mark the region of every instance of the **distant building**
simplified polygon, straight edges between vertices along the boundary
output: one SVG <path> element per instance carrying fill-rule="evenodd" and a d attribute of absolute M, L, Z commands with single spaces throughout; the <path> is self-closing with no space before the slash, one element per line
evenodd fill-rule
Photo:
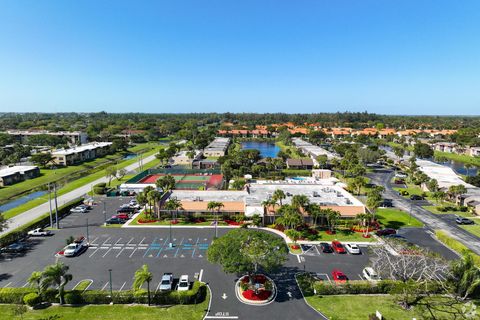
<path fill-rule="evenodd" d="M 467 149 L 467 153 L 468 155 L 473 157 L 480 156 L 480 147 L 471 147 Z"/>
<path fill-rule="evenodd" d="M 77 164 L 86 161 L 94 159 L 105 155 L 109 153 L 110 151 L 111 142 L 94 142 L 79 146 L 66 149 L 61 149 L 55 150 L 51 153 L 53 158 L 52 162 L 58 165 L 65 166 Z"/>
<path fill-rule="evenodd" d="M 230 138 L 222 137 L 216 137 L 204 150 L 203 155 L 206 157 L 220 157 L 225 156 L 226 153 L 231 141 Z"/>
<path fill-rule="evenodd" d="M 330 179 L 332 176 L 332 171 L 327 169 L 313 169 L 312 172 L 312 177 L 318 179 Z"/>
<path fill-rule="evenodd" d="M 23 181 L 27 179 L 32 179 L 40 175 L 40 169 L 36 166 L 14 166 L 0 169 L 0 186 L 4 187 L 10 185 Z"/>
<path fill-rule="evenodd" d="M 312 159 L 296 159 L 290 158 L 286 160 L 286 164 L 288 169 L 311 170 L 313 168 L 314 164 Z"/>
<path fill-rule="evenodd" d="M 191 159 L 188 155 L 189 151 L 184 150 L 179 152 L 174 156 L 172 157 L 172 161 L 174 165 L 189 165 L 191 166 L 193 162 L 199 160 L 202 156 L 203 153 L 199 150 L 195 150 L 195 155 Z"/>
<path fill-rule="evenodd" d="M 458 151 L 458 146 L 456 143 L 452 142 L 438 142 L 433 145 L 434 150 L 447 153 L 457 153 Z"/>
<path fill-rule="evenodd" d="M 67 138 L 71 144 L 83 144 L 87 143 L 88 136 L 85 132 L 75 131 L 69 132 L 71 131 L 62 131 L 54 132 L 46 130 L 8 130 L 4 133 L 14 136 L 23 143 L 29 136 L 42 135 L 49 135 L 63 137 Z"/>

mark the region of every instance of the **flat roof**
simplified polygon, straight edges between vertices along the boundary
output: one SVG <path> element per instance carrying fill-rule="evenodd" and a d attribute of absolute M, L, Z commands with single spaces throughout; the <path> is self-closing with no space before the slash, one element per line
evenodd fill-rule
<path fill-rule="evenodd" d="M 33 170 L 39 168 L 36 166 L 12 166 L 14 167 L 9 167 L 1 169 L 0 170 L 0 177 L 4 177 L 9 176 L 16 173 L 21 173 L 27 171 Z"/>
<path fill-rule="evenodd" d="M 320 155 L 326 155 L 329 159 L 331 158 L 335 158 L 336 156 L 332 153 L 318 146 L 314 145 L 299 138 L 293 138 L 292 141 L 295 146 L 300 149 L 314 157 L 318 157 Z"/>
<path fill-rule="evenodd" d="M 231 191 L 197 190 L 173 190 L 169 198 L 176 198 L 181 201 L 202 201 L 207 202 L 211 201 L 228 202 L 244 202 L 245 198 L 248 194 L 246 191 Z"/>
<path fill-rule="evenodd" d="M 53 151 L 51 155 L 65 155 L 79 153 L 89 150 L 93 150 L 101 147 L 105 147 L 110 145 L 113 143 L 111 142 L 95 142 L 91 143 L 85 144 L 82 145 L 66 149 L 58 149 Z"/>

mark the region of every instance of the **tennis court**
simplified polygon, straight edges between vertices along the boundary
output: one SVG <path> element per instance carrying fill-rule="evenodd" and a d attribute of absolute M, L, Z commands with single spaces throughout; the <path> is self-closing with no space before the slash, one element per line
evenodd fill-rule
<path fill-rule="evenodd" d="M 175 188 L 181 190 L 194 190 L 214 188 L 221 188 L 223 181 L 223 176 L 220 174 L 209 173 L 187 174 L 180 174 L 176 173 L 174 174 L 169 174 L 175 179 L 176 183 Z M 147 174 L 140 178 L 136 183 L 143 184 L 153 184 L 160 178 L 164 176 L 168 175 L 168 173 L 150 173 L 152 174 Z"/>

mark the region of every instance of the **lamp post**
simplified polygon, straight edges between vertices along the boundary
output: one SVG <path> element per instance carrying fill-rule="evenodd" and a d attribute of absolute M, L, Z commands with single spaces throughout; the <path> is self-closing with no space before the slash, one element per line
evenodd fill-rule
<path fill-rule="evenodd" d="M 106 219 L 107 221 L 106 212 L 106 204 L 104 199 L 103 204 L 103 211 L 105 224 L 106 226 Z"/>
<path fill-rule="evenodd" d="M 50 183 L 48 183 L 48 187 L 49 201 L 49 205 L 50 221 L 50 227 L 53 228 L 53 218 L 52 209 L 51 198 L 51 194 Z"/>
<path fill-rule="evenodd" d="M 109 273 L 109 278 L 110 292 L 110 296 L 113 303 L 113 296 L 112 281 L 112 269 L 108 269 Z"/>
<path fill-rule="evenodd" d="M 58 210 L 57 195 L 56 188 L 56 184 L 55 182 L 53 186 L 54 190 L 54 195 L 55 211 L 55 215 L 56 225 L 57 229 L 60 229 L 58 217 Z"/>

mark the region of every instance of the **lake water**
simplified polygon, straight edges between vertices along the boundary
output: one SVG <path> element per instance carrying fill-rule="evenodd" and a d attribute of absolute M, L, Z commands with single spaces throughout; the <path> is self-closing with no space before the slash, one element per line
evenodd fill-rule
<path fill-rule="evenodd" d="M 122 158 L 125 160 L 127 160 L 135 158 L 137 155 L 132 153 L 133 154 L 127 154 Z"/>
<path fill-rule="evenodd" d="M 2 205 L 0 205 L 0 211 L 3 212 L 14 208 L 25 203 L 35 199 L 39 197 L 48 193 L 47 191 L 37 191 L 21 197 L 17 199 L 13 200 Z"/>
<path fill-rule="evenodd" d="M 240 147 L 244 150 L 251 149 L 256 149 L 260 151 L 260 154 L 262 158 L 270 157 L 272 158 L 276 157 L 280 149 L 278 146 L 273 143 L 265 142 L 261 142 L 250 141 L 246 142 L 242 142 Z"/>

